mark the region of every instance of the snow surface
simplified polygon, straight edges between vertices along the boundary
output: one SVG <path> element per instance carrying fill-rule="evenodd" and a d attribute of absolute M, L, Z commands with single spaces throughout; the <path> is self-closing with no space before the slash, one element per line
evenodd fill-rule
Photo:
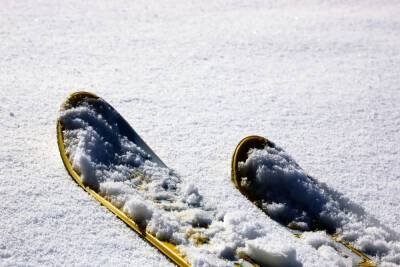
<path fill-rule="evenodd" d="M 232 187 L 230 180 L 230 157 L 239 140 L 250 133 L 266 136 L 289 152 L 304 170 L 320 182 L 350 199 L 383 226 L 400 234 L 400 108 L 400 5 L 398 1 L 322 1 L 293 2 L 235 1 L 190 2 L 114 1 L 1 1 L 0 6 L 0 162 L 0 265 L 114 265 L 171 266 L 169 261 L 136 235 L 71 181 L 59 158 L 55 135 L 55 123 L 59 106 L 71 92 L 84 88 L 102 96 L 118 110 L 169 167 L 175 170 L 183 181 L 193 183 L 206 200 L 221 210 L 241 212 L 244 218 L 250 218 L 270 225 L 282 234 L 273 238 L 279 243 L 283 235 L 296 249 L 296 260 L 306 262 L 310 255 L 329 254 L 329 246 L 321 246 L 317 251 L 280 232 L 279 228 Z M 322 257 L 314 260 L 305 266 L 322 266 Z"/>

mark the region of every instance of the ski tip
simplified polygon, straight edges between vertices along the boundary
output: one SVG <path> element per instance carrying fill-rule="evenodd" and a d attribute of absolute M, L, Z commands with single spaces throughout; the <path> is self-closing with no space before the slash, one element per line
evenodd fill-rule
<path fill-rule="evenodd" d="M 82 179 L 80 171 L 74 169 L 72 161 L 69 158 L 65 144 L 63 131 L 65 126 L 59 116 L 57 120 L 57 142 L 61 158 L 68 173 L 76 183 L 97 201 L 112 212 L 130 228 L 136 232 L 141 237 L 146 240 L 160 251 L 164 255 L 177 265 L 183 267 L 190 267 L 191 265 L 183 252 L 173 243 L 161 240 L 149 232 L 141 228 L 140 224 L 117 207 L 104 197 L 97 192 L 99 188 L 95 188 L 84 183 Z M 91 92 L 79 91 L 69 95 L 61 105 L 61 112 L 69 108 L 78 106 L 85 101 L 91 101 L 104 100 Z M 131 133 L 136 142 L 140 142 L 140 146 L 147 148 L 149 153 L 157 157 L 132 128 Z M 122 122 L 130 127 L 126 121 L 121 116 L 119 121 Z M 108 103 L 104 101 L 105 104 L 109 105 Z"/>
<path fill-rule="evenodd" d="M 71 93 L 62 104 L 60 109 L 61 111 L 64 110 L 71 105 L 75 105 L 75 104 L 80 102 L 83 99 L 97 99 L 101 98 L 93 93 L 85 91 L 77 91 L 72 93 Z"/>
<path fill-rule="evenodd" d="M 79 96 L 77 97 L 83 97 L 87 96 L 85 97 L 95 98 L 99 98 L 98 96 L 93 93 L 86 91 L 78 91 L 71 93 L 68 98 Z"/>
<path fill-rule="evenodd" d="M 246 160 L 248 156 L 248 152 L 252 149 L 256 148 L 257 149 L 262 149 L 268 145 L 274 145 L 266 138 L 261 136 L 255 135 L 251 135 L 242 139 L 236 147 L 232 157 L 231 176 L 232 181 L 237 189 L 243 193 L 242 190 L 243 190 L 240 184 L 239 162 L 242 162 Z"/>
<path fill-rule="evenodd" d="M 276 147 L 274 143 L 261 136 L 252 135 L 244 138 L 240 141 L 236 147 L 232 157 L 231 175 L 231 179 L 236 188 L 246 197 L 268 215 L 267 210 L 262 207 L 262 201 L 252 192 L 244 186 L 242 180 L 244 177 L 243 170 L 241 174 L 239 167 L 239 163 L 247 160 L 252 149 L 257 149 L 272 148 Z M 350 243 L 343 240 L 336 234 L 330 235 L 333 241 L 338 245 L 340 245 L 340 251 L 337 246 L 336 248 L 338 252 L 345 252 L 346 257 L 352 257 L 353 266 L 368 267 L 376 267 L 377 265 L 372 258 L 368 256 L 363 252 L 355 247 Z M 287 227 L 288 227 L 295 237 L 300 238 L 302 237 L 303 229 L 295 224 L 288 224 L 290 225 L 282 224 Z M 250 177 L 245 178 L 250 181 L 255 178 Z M 312 177 L 308 176 L 310 179 L 314 179 Z M 329 232 L 325 227 L 325 231 Z"/>

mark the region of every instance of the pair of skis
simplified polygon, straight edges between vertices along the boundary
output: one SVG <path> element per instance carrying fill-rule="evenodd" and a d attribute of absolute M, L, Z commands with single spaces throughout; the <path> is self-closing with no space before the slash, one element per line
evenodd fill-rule
<path fill-rule="evenodd" d="M 83 179 L 82 174 L 74 166 L 66 146 L 65 134 L 66 126 L 60 117 L 57 122 L 57 137 L 60 154 L 67 171 L 74 180 L 80 186 L 93 197 L 117 216 L 138 234 L 154 246 L 175 263 L 180 266 L 191 266 L 190 262 L 177 246 L 167 241 L 163 241 L 141 227 L 139 222 L 134 218 L 112 203 L 109 199 L 99 194 L 97 187 L 86 182 L 87 178 Z M 245 162 L 251 149 L 263 149 L 274 144 L 264 138 L 259 136 L 248 136 L 241 141 L 236 148 L 232 158 L 232 182 L 240 192 L 263 211 L 268 214 L 268 212 L 264 206 L 259 204 L 262 199 L 256 194 L 254 194 L 241 184 L 242 175 L 239 169 L 239 162 Z M 330 235 L 338 252 L 346 257 L 352 258 L 353 265 L 368 267 L 376 266 L 374 262 L 366 255 L 347 242 L 341 240 L 338 236 Z M 150 156 L 150 160 L 161 166 L 166 167 L 158 157 L 121 116 L 117 116 L 115 123 L 119 128 L 123 130 L 128 139 L 144 151 Z M 112 108 L 107 102 L 95 95 L 87 92 L 77 92 L 70 95 L 61 106 L 61 112 L 71 107 L 78 106 L 83 102 L 88 101 L 95 102 L 102 101 Z M 303 231 L 288 227 L 288 230 L 292 232 L 296 237 L 302 238 Z M 243 254 L 243 262 L 249 263 L 254 266 L 259 266 L 254 260 Z M 254 177 L 246 177 L 246 179 L 254 179 Z"/>

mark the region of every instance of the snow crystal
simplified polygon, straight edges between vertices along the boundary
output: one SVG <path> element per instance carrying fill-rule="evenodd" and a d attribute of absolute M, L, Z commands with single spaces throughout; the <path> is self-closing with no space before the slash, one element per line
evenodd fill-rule
<path fill-rule="evenodd" d="M 185 221 L 189 223 L 195 227 L 207 227 L 211 224 L 212 220 L 210 217 L 210 214 L 201 209 L 196 208 L 192 208 L 192 209 L 185 210 L 179 213 L 179 216 Z"/>
<path fill-rule="evenodd" d="M 315 232 L 306 232 L 302 234 L 302 238 L 306 241 L 305 242 L 317 249 L 322 246 L 324 245 L 327 246 L 333 246 L 333 242 L 329 236 L 323 231 L 319 231 Z"/>
<path fill-rule="evenodd" d="M 267 245 L 261 246 L 257 244 L 253 244 L 253 242 L 248 242 L 244 250 L 243 251 L 253 259 L 265 266 L 277 267 L 281 266 L 294 267 L 302 266 L 300 262 L 297 261 L 296 256 L 296 251 L 292 248 L 281 244 L 274 244 L 274 246 L 269 246 Z"/>
<path fill-rule="evenodd" d="M 152 218 L 152 219 L 147 226 L 148 231 L 152 233 L 160 240 L 165 241 L 177 240 L 176 243 L 181 243 L 183 239 L 183 235 L 179 237 L 178 226 L 177 222 L 172 219 L 174 218 L 169 218 L 158 213 L 155 213 Z M 133 214 L 133 216 L 134 217 L 136 222 L 136 218 Z"/>
<path fill-rule="evenodd" d="M 130 217 L 135 219 L 135 222 L 137 222 L 139 226 L 144 227 L 146 226 L 148 222 L 151 218 L 153 213 L 153 211 L 147 207 L 146 203 L 142 201 L 138 201 L 137 199 L 131 199 L 125 203 L 123 209 L 124 212 L 130 216 Z"/>
<path fill-rule="evenodd" d="M 346 258 L 341 257 L 337 251 L 330 245 L 322 245 L 318 247 L 318 251 L 323 257 L 332 261 L 336 266 L 341 267 L 348 267 L 353 266 L 350 258 L 344 259 Z"/>
<path fill-rule="evenodd" d="M 185 196 L 184 201 L 189 204 L 187 205 L 194 206 L 199 206 L 202 199 L 202 197 L 199 193 L 197 187 L 196 188 L 193 184 L 189 184 L 186 188 L 184 192 L 185 192 Z"/>

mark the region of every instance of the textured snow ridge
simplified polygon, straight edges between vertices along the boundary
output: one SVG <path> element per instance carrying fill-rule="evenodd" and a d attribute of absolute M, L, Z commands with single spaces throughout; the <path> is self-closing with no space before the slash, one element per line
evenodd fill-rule
<path fill-rule="evenodd" d="M 231 266 L 235 263 L 243 262 L 242 257 L 248 256 L 258 262 L 271 266 L 303 266 L 297 255 L 296 249 L 289 244 L 272 237 L 268 225 L 247 219 L 245 212 L 223 212 L 208 204 L 195 185 L 184 183 L 172 170 L 156 164 L 148 153 L 120 133 L 119 125 L 114 122 L 114 118 L 119 116 L 111 107 L 101 100 L 95 100 L 103 107 L 100 113 L 90 102 L 82 102 L 79 106 L 63 111 L 60 117 L 65 127 L 63 134 L 67 152 L 75 170 L 79 171 L 84 183 L 97 191 L 132 218 L 143 228 L 155 235 L 158 239 L 168 241 L 177 245 L 194 266 Z"/>
<path fill-rule="evenodd" d="M 303 230 L 325 230 L 332 234 L 337 233 L 345 240 L 353 243 L 357 247 L 366 253 L 373 256 L 380 261 L 382 265 L 400 264 L 400 247 L 399 236 L 393 231 L 382 225 L 375 219 L 370 216 L 359 206 L 335 191 L 311 177 L 281 148 L 273 144 L 262 149 L 253 149 L 249 151 L 247 161 L 239 163 L 239 170 L 242 176 L 241 185 L 256 195 L 257 199 L 261 199 L 263 208 L 268 212 L 269 216 L 283 224 Z M 320 250 L 324 255 L 333 244 L 323 231 L 306 233 L 304 237 L 307 243 Z"/>

